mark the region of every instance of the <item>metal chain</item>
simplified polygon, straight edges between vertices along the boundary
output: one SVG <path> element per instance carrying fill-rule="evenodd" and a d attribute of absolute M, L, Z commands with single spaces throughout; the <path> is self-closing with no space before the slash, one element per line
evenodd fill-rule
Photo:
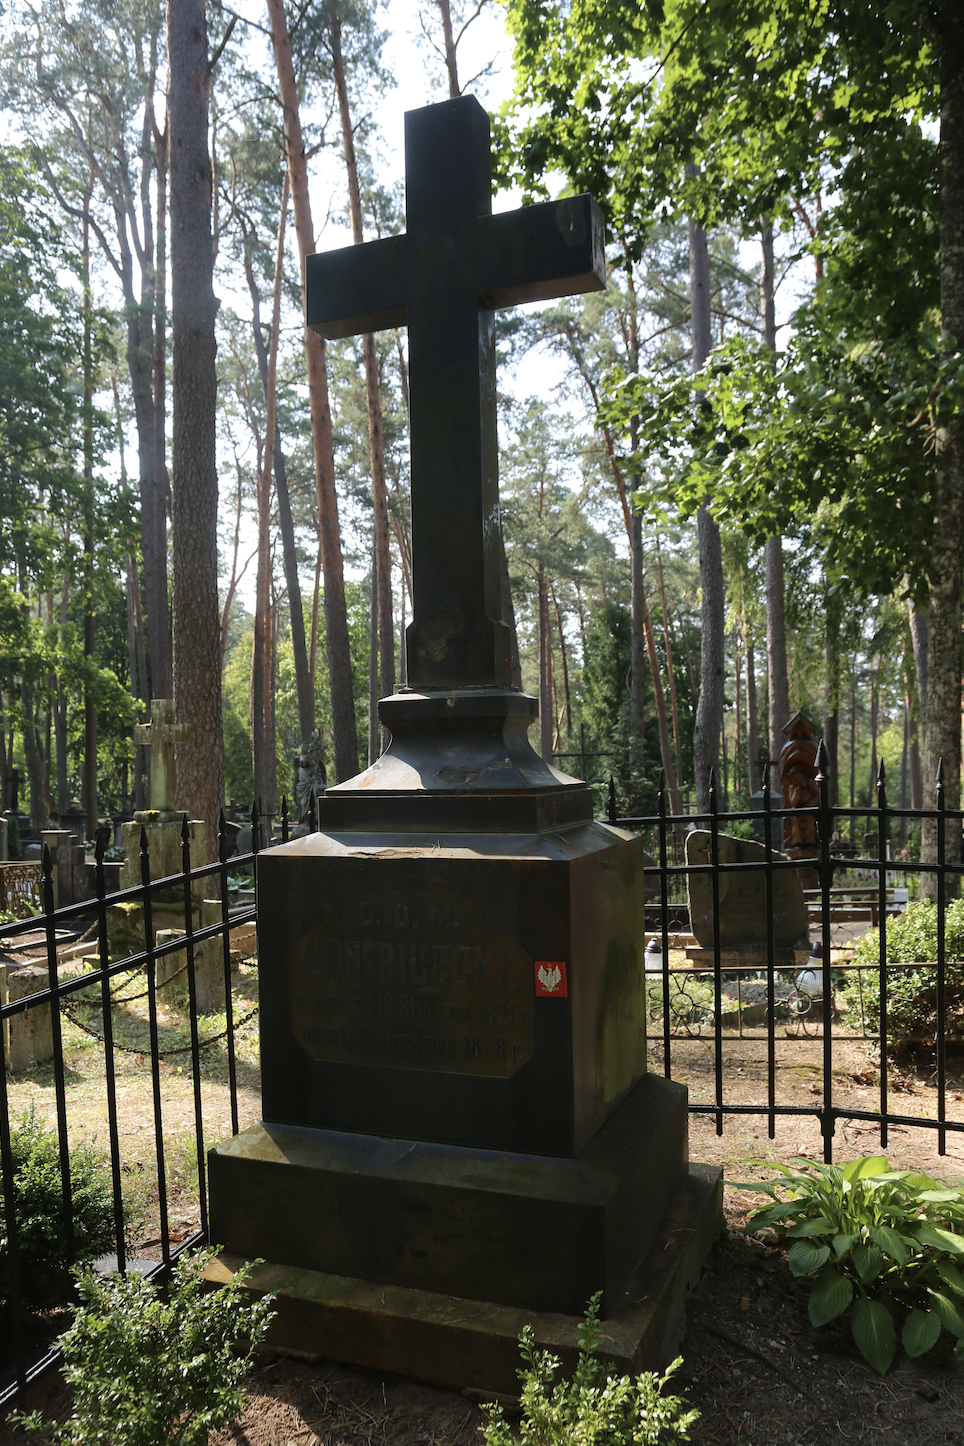
<path fill-rule="evenodd" d="M 73 1015 L 67 1007 L 62 1005 L 63 1013 L 75 1026 L 92 1038 L 103 1044 L 105 1038 Z M 240 1019 L 234 1022 L 233 1029 L 235 1033 L 259 1012 L 259 1006 L 256 1005 Z M 112 1048 L 119 1051 L 142 1056 L 151 1052 L 149 1049 L 140 1049 L 120 1044 L 115 1041 Z M 190 1051 L 193 1045 L 189 1045 L 171 1050 L 158 1051 L 158 1058 L 168 1058 Z M 222 1032 L 199 1043 L 198 1050 L 206 1048 L 226 1037 L 228 1033 L 227 1026 Z"/>

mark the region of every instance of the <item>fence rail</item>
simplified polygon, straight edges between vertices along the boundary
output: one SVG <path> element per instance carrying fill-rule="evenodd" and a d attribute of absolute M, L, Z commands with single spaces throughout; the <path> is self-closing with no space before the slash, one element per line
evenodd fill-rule
<path fill-rule="evenodd" d="M 706 812 L 673 816 L 661 783 L 653 816 L 620 816 L 611 783 L 607 822 L 642 834 L 654 859 L 643 880 L 658 896 L 647 903 L 657 948 L 647 949 L 647 1007 L 664 1074 L 671 1079 L 691 1039 L 708 1040 L 713 1058 L 711 1099 L 691 1100 L 690 1111 L 713 1118 L 718 1135 L 728 1117 L 763 1116 L 772 1140 L 782 1117 L 812 1115 L 819 1122 L 825 1160 L 832 1160 L 837 1123 L 850 1119 L 877 1126 L 883 1147 L 893 1126 L 934 1131 L 939 1154 L 946 1153 L 948 1136 L 964 1131 L 964 1120 L 948 1118 L 946 921 L 949 898 L 961 876 L 960 841 L 964 812 L 947 810 L 940 776 L 935 808 L 916 812 L 887 806 L 883 768 L 877 788 L 877 857 L 845 858 L 832 852 L 835 829 L 868 811 L 831 806 L 825 755 L 821 754 L 818 805 L 808 810 L 772 810 L 766 777 L 761 811 L 722 814 L 712 780 Z M 70 1161 L 71 1109 L 63 1035 L 64 1020 L 93 1036 L 103 1054 L 103 1090 L 116 1269 L 130 1268 L 124 1204 L 125 1170 L 117 1081 L 117 1059 L 135 1049 L 149 1074 L 151 1187 L 156 1203 L 160 1255 L 145 1272 L 163 1278 L 180 1254 L 207 1240 L 206 1133 L 201 1064 L 216 1044 L 223 1052 L 231 1132 L 239 1132 L 238 1033 L 255 1015 L 233 980 L 231 932 L 257 923 L 255 905 L 231 906 L 230 877 L 240 869 L 257 874 L 260 826 L 253 813 L 252 853 L 228 858 L 229 840 L 222 813 L 217 862 L 194 868 L 186 819 L 181 831 L 181 871 L 153 879 L 147 833 L 141 831 L 140 884 L 114 893 L 106 890 L 103 839 L 97 843 L 95 899 L 55 909 L 50 855 L 42 863 L 42 915 L 0 926 L 0 946 L 30 933 L 41 936 L 43 986 L 0 1005 L 0 1179 L 3 1187 L 5 1330 L 0 1331 L 0 1405 L 6 1404 L 56 1361 L 56 1351 L 37 1336 L 26 1309 L 12 1139 L 11 1091 L 18 1089 L 15 1075 L 8 1078 L 8 1031 L 48 1010 L 52 1041 L 52 1088 L 62 1209 L 65 1301 L 72 1297 L 67 1271 L 78 1255 Z M 889 991 L 909 965 L 887 962 L 887 940 L 896 907 L 895 880 L 931 879 L 936 911 L 936 957 L 925 965 L 933 970 L 937 1109 L 933 1119 L 895 1111 L 888 1093 Z M 172 1143 L 163 1061 L 173 1054 L 161 1045 L 158 997 L 173 982 L 164 961 L 183 950 L 188 1043 L 177 1047 L 190 1078 L 189 1145 L 196 1167 L 196 1226 L 182 1239 L 173 1239 L 169 1209 L 169 1153 Z M 790 815 L 814 819 L 818 841 L 812 865 L 820 885 L 807 910 L 822 956 L 808 965 L 787 962 L 775 948 L 775 886 L 780 873 L 800 867 L 774 850 L 770 824 Z M 874 977 L 880 1026 L 873 1031 L 860 1001 L 860 1036 L 878 1038 L 882 1063 L 876 1110 L 858 1109 L 835 1096 L 834 1049 L 841 1036 L 859 1037 L 835 1016 L 836 982 L 847 969 L 859 980 Z M 729 963 L 720 945 L 720 905 L 728 875 L 762 874 L 765 894 L 765 944 L 762 964 Z M 872 879 L 853 888 L 872 895 L 879 933 L 877 962 L 854 964 L 835 929 L 834 877 L 842 870 L 865 872 Z M 798 1105 L 777 1098 L 777 1025 L 821 1043 L 821 1097 Z M 704 967 L 679 960 L 686 887 L 695 874 L 710 878 L 713 956 Z M 750 1104 L 728 1098 L 723 1048 L 734 1040 L 766 1043 L 766 1096 Z M 891 828 L 901 817 L 932 824 L 937 833 L 933 860 L 926 864 L 887 857 Z M 763 856 L 759 862 L 731 863 L 721 858 L 721 840 L 730 826 L 750 821 L 762 832 Z M 73 976 L 64 974 L 58 934 L 89 921 L 96 952 Z M 224 1017 L 202 1028 L 198 997 L 198 963 L 223 974 Z M 111 913 L 132 905 L 139 909 L 142 944 L 121 958 L 111 956 Z M 121 1011 L 146 998 L 146 1040 L 135 1048 L 116 1036 Z M 706 862 L 687 862 L 683 838 L 690 827 L 704 827 L 710 836 Z M 156 918 L 176 908 L 181 922 L 176 936 L 156 937 Z M 199 913 L 198 898 L 209 888 L 218 900 L 217 918 Z M 130 980 L 134 991 L 113 992 L 119 979 Z M 282 808 L 281 839 L 288 838 L 287 814 Z M 82 1016 L 83 1008 L 98 1008 L 97 1018 Z"/>

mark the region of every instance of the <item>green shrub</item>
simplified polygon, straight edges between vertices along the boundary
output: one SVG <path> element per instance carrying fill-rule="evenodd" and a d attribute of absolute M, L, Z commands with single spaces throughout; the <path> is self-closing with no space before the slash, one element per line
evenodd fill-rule
<path fill-rule="evenodd" d="M 11 1148 L 14 1177 L 14 1196 L 19 1252 L 21 1297 L 26 1308 L 44 1310 L 68 1302 L 72 1286 L 67 1265 L 62 1189 L 57 1134 L 45 1126 L 32 1109 L 11 1122 Z M 106 1158 L 91 1141 L 82 1141 L 71 1150 L 69 1157 L 74 1237 L 74 1261 L 85 1265 L 113 1248 L 115 1243 L 113 1198 Z M 9 1269 L 5 1211 L 0 1178 L 0 1290 L 5 1298 L 9 1291 Z"/>
<path fill-rule="evenodd" d="M 920 901 L 910 903 L 902 913 L 887 920 L 887 964 L 928 964 L 927 968 L 890 972 L 887 983 L 888 1045 L 898 1050 L 921 1038 L 934 1038 L 937 1024 L 937 909 L 935 903 Z M 945 931 L 946 1031 L 964 1030 L 964 897 L 950 902 L 945 911 Z M 871 1028 L 880 1028 L 879 976 L 868 969 L 860 977 L 848 971 L 842 991 L 851 1011 L 858 1012 L 862 995 L 865 1019 Z M 879 960 L 879 930 L 871 930 L 862 936 L 854 952 L 855 965 L 876 965 Z"/>
<path fill-rule="evenodd" d="M 575 1446 L 661 1446 L 668 1442 L 689 1440 L 689 1429 L 699 1417 L 699 1411 L 687 1411 L 681 1398 L 661 1393 L 682 1360 L 675 1361 L 663 1376 L 648 1371 L 635 1378 L 615 1375 L 594 1353 L 603 1335 L 598 1323 L 599 1294 L 590 1301 L 585 1320 L 579 1328 L 580 1354 L 572 1381 L 553 1382 L 561 1363 L 556 1356 L 535 1350 L 532 1326 L 525 1326 L 520 1337 L 520 1351 L 527 1366 L 520 1370 L 522 1415 L 519 1437 L 524 1446 L 555 1446 L 555 1442 Z M 491 1419 L 485 1430 L 486 1446 L 515 1446 L 516 1440 L 498 1404 L 483 1407 Z"/>
<path fill-rule="evenodd" d="M 76 1446 L 198 1446 L 208 1442 L 208 1433 L 242 1414 L 245 1402 L 243 1382 L 250 1368 L 252 1348 L 262 1340 L 273 1313 L 271 1296 L 249 1304 L 242 1288 L 255 1262 L 249 1262 L 223 1287 L 207 1291 L 202 1278 L 203 1269 L 217 1250 L 213 1248 L 177 1262 L 166 1301 L 152 1285 L 135 1274 L 106 1277 L 78 1272 L 78 1290 L 84 1304 L 75 1310 L 73 1322 L 58 1342 L 65 1356 L 64 1377 L 73 1389 L 74 1406 L 69 1421 L 59 1426 L 44 1422 L 39 1412 L 16 1417 L 17 1424 Z M 238 1353 L 234 1345 L 243 1338 L 246 1347 Z"/>
<path fill-rule="evenodd" d="M 914 1358 L 934 1347 L 944 1327 L 956 1338 L 955 1359 L 964 1364 L 964 1191 L 944 1188 L 937 1180 L 908 1171 L 892 1171 L 885 1157 L 865 1157 L 840 1166 L 800 1161 L 803 1174 L 779 1165 L 780 1178 L 762 1184 L 748 1183 L 737 1188 L 765 1191 L 776 1202 L 754 1213 L 744 1229 L 749 1233 L 774 1225 L 786 1226 L 789 1265 L 794 1276 L 814 1276 L 809 1302 L 810 1321 L 816 1328 L 849 1312 L 853 1339 L 866 1360 L 883 1375 L 894 1358 L 899 1323 L 904 1350 Z"/>

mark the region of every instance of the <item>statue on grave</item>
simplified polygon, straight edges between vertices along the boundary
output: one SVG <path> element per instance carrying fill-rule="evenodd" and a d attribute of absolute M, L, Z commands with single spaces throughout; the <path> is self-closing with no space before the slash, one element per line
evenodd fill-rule
<path fill-rule="evenodd" d="M 819 802 L 819 790 L 816 782 L 817 766 L 817 745 L 813 737 L 815 725 L 804 713 L 798 711 L 783 728 L 788 740 L 781 752 L 781 783 L 785 809 L 815 808 Z M 817 844 L 817 820 L 810 815 L 797 818 L 789 817 L 784 818 L 784 846 L 788 849 L 796 848 L 813 849 Z"/>
<path fill-rule="evenodd" d="M 327 778 L 323 753 L 323 744 L 319 733 L 316 729 L 303 747 L 297 761 L 298 765 L 295 787 L 295 795 L 298 812 L 298 822 L 310 825 L 311 794 L 318 799 L 327 787 Z"/>
<path fill-rule="evenodd" d="M 154 699 L 151 703 L 151 723 L 135 725 L 135 743 L 151 747 L 150 774 L 150 797 L 151 811 L 172 818 L 176 818 L 176 770 L 174 745 L 188 740 L 190 736 L 190 725 L 175 723 L 173 699 Z"/>

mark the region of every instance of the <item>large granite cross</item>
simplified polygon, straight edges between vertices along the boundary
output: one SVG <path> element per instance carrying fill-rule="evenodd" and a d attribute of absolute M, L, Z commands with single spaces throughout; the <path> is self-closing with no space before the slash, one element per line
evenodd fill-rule
<path fill-rule="evenodd" d="M 405 113 L 406 233 L 306 258 L 306 320 L 309 327 L 332 339 L 408 324 L 409 349 L 413 584 L 413 621 L 407 632 L 408 685 L 416 690 L 507 685 L 510 679 L 507 631 L 501 619 L 494 309 L 603 288 L 605 276 L 603 220 L 592 198 L 584 195 L 492 216 L 488 117 L 474 97 L 463 98 Z"/>
<path fill-rule="evenodd" d="M 189 740 L 191 725 L 175 723 L 173 700 L 167 699 L 154 699 L 151 703 L 151 723 L 135 725 L 135 743 L 151 747 L 150 772 L 150 794 L 151 810 L 171 814 L 175 809 L 176 773 L 174 745 Z"/>

